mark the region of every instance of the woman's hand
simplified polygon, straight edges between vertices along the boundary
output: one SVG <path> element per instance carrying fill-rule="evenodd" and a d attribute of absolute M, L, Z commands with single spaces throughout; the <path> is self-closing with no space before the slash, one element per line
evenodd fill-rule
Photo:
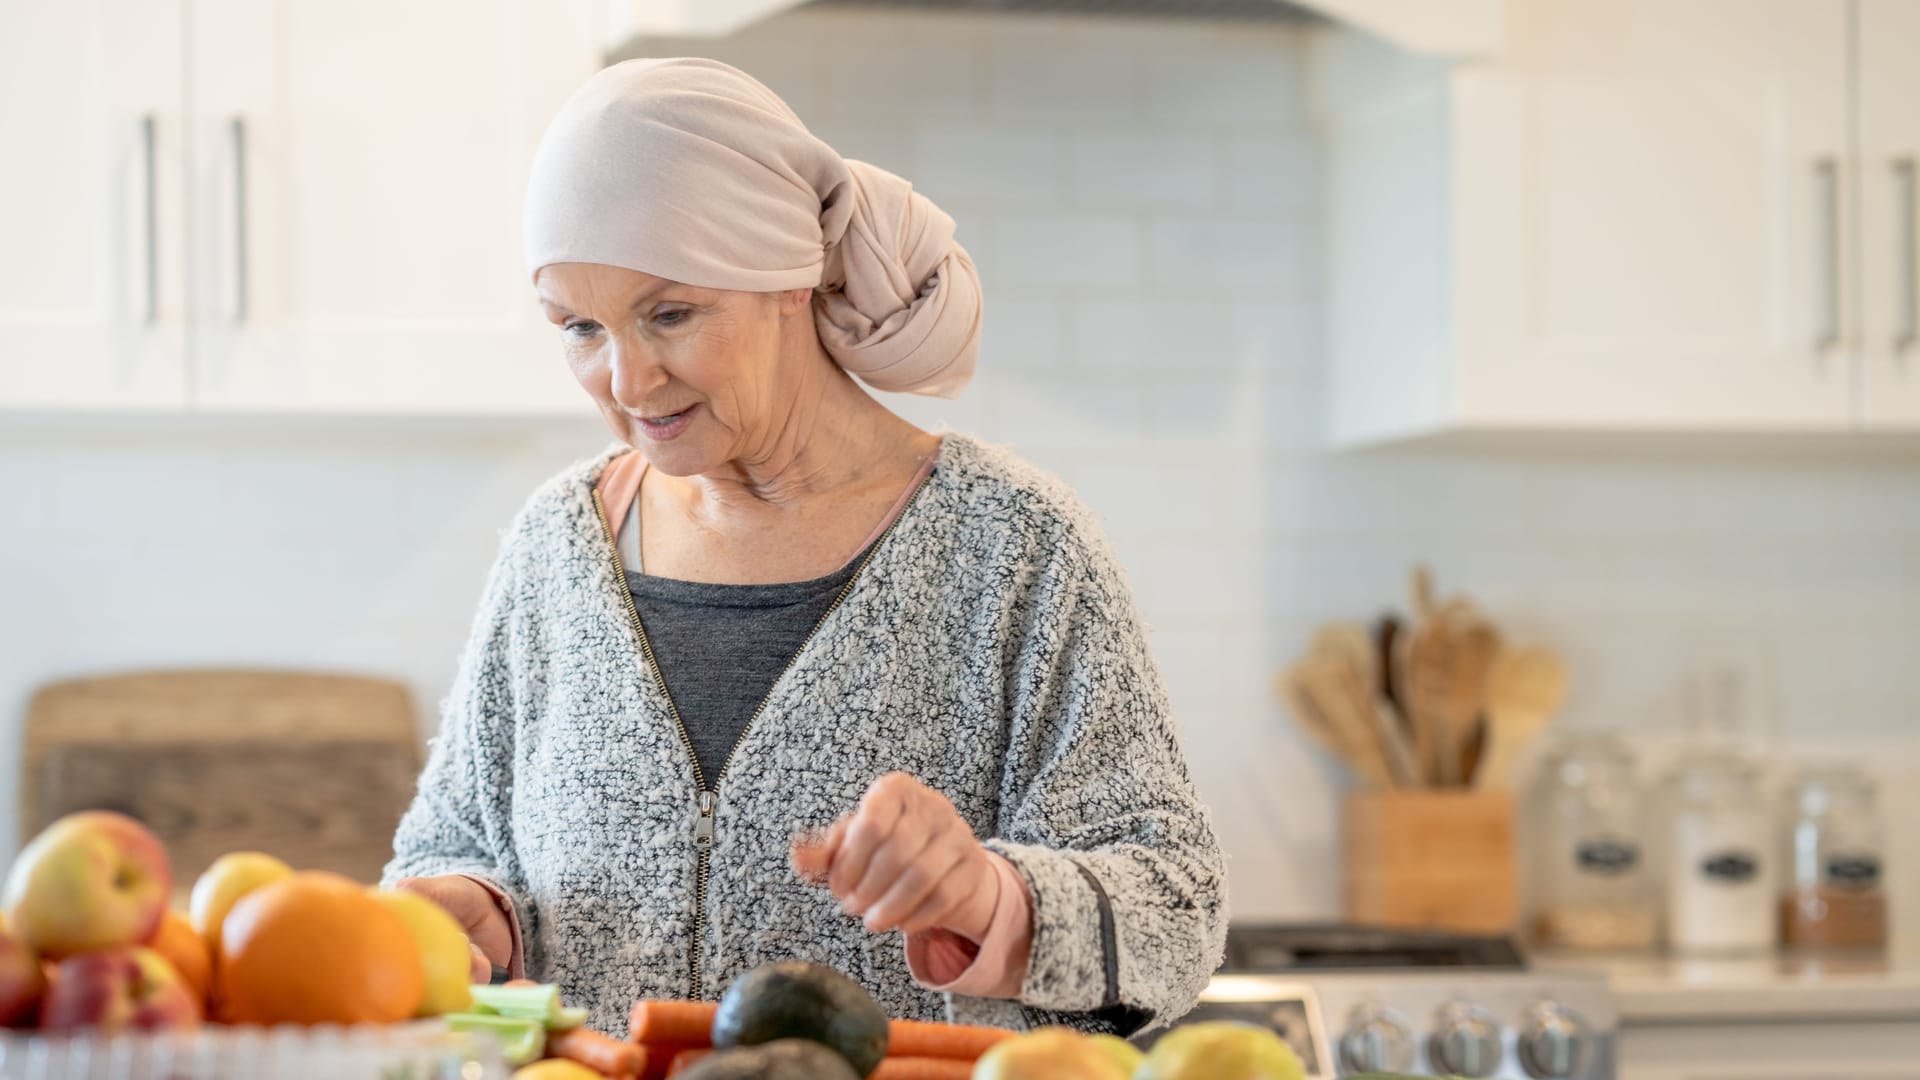
<path fill-rule="evenodd" d="M 471 981 L 480 984 L 489 983 L 493 966 L 507 966 L 512 952 L 512 933 L 507 920 L 489 891 L 472 878 L 462 875 L 443 875 L 431 877 L 403 879 L 396 883 L 395 889 L 418 894 L 436 903 L 449 912 L 466 932 L 472 954 Z"/>
<path fill-rule="evenodd" d="M 985 935 L 994 913 L 999 881 L 990 856 L 947 798 L 905 773 L 890 773 L 873 782 L 854 813 L 836 822 L 815 840 L 796 842 L 793 854 L 794 869 L 804 878 L 827 886 L 849 914 L 860 916 L 869 932 L 899 930 L 912 934 L 939 927 L 979 942 Z"/>

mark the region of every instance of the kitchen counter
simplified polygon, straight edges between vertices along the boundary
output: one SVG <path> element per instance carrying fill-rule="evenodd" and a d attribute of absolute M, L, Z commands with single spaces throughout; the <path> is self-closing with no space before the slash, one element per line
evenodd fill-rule
<path fill-rule="evenodd" d="M 1915 1020 L 1920 1022 L 1920 966 L 1877 958 L 1845 958 L 1799 959 L 1775 956 L 1735 959 L 1710 959 L 1541 953 L 1531 959 L 1540 968 L 1606 972 L 1623 1026 L 1692 1023 L 1712 1021 Z"/>

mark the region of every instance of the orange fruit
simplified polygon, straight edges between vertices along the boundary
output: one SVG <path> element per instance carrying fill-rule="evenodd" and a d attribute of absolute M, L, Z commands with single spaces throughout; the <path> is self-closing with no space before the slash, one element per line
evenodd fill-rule
<path fill-rule="evenodd" d="M 424 1000 L 424 975 L 420 955 L 406 923 L 355 881 L 328 872 L 302 872 L 252 891 L 234 904 L 221 929 L 222 946 L 216 961 L 222 1018 L 229 1022 L 263 1024 L 286 1023 L 320 1024 L 391 1023 L 413 1018 Z"/>
<path fill-rule="evenodd" d="M 148 947 L 159 953 L 181 976 L 203 1008 L 207 1001 L 213 974 L 211 953 L 207 944 L 193 928 L 187 916 L 177 911 L 169 910 L 164 914 L 153 938 L 147 943 Z"/>

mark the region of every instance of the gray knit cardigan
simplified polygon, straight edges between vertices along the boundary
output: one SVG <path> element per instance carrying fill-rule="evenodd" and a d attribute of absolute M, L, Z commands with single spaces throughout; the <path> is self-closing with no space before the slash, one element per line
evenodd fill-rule
<path fill-rule="evenodd" d="M 1175 1019 L 1192 1005 L 1223 954 L 1224 864 L 1206 810 L 1196 797 L 1165 693 L 1124 578 L 1096 523 L 1067 487 L 1004 450 L 948 433 L 939 464 L 771 694 L 720 777 L 705 821 L 689 751 L 641 652 L 625 584 L 592 488 L 618 446 L 568 469 L 541 487 L 506 532 L 413 804 L 400 825 L 386 879 L 460 873 L 493 881 L 511 900 L 521 924 L 529 976 L 559 983 L 568 1002 L 589 1006 L 594 1027 L 620 1033 L 636 997 L 717 997 L 736 976 L 768 960 L 795 957 L 836 967 L 865 985 L 894 1016 L 1023 1027 L 1052 1023 L 1128 1032 Z M 941 995 L 911 980 L 899 934 L 871 935 L 824 890 L 798 880 L 788 865 L 791 837 L 850 812 L 875 778 L 899 769 L 947 795 L 978 835 L 1019 869 L 1033 895 L 1030 967 L 1018 1002 Z"/>

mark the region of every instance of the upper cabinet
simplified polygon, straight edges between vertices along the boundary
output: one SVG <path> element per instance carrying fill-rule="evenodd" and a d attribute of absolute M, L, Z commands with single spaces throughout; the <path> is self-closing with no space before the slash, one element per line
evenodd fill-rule
<path fill-rule="evenodd" d="M 1912 0 L 1688 0 L 1526 0 L 1508 5 L 1503 47 L 1486 61 L 1452 62 L 1408 55 L 1353 31 L 1327 31 L 1315 45 L 1315 83 L 1328 134 L 1330 433 L 1348 445 L 1459 431 L 1587 429 L 1845 431 L 1877 416 L 1916 415 L 1915 357 L 1893 343 L 1915 283 L 1900 267 L 1912 244 L 1910 169 L 1914 128 L 1916 36 Z M 1881 150 L 1855 142 L 1879 112 Z M 1857 19 L 1861 41 L 1889 40 L 1850 57 Z"/>
<path fill-rule="evenodd" d="M 524 181 L 537 139 L 556 108 L 595 69 L 598 44 L 592 4 L 538 0 L 195 0 L 189 29 L 195 154 L 189 180 L 198 258 L 195 400 L 204 409 L 462 413 L 588 411 L 589 402 L 565 369 L 556 331 L 541 317 L 522 263 L 519 225 Z"/>
<path fill-rule="evenodd" d="M 1863 421 L 1869 429 L 1920 429 L 1920 224 L 1915 219 L 1920 207 L 1920 47 L 1920 4 L 1912 0 L 1858 0 L 1859 84 L 1859 150 L 1856 163 L 1861 214 L 1861 310 L 1860 333 Z"/>
<path fill-rule="evenodd" d="M 180 409 L 186 401 L 184 162 L 182 3 L 159 0 L 91 0 L 84 2 L 9 5 L 0 39 L 0 160 L 0 292 L 0 404 L 37 408 L 121 410 Z"/>
<path fill-rule="evenodd" d="M 0 269 L 0 408 L 93 409 L 116 406 L 259 412 L 589 414 L 592 404 L 567 374 L 556 331 L 541 318 L 520 258 L 520 202 L 531 153 L 550 115 L 599 64 L 600 26 L 594 0 L 195 0 L 194 4 L 93 0 L 20 7 L 27 32 L 0 34 L 0 152 L 33 166 L 0 171 L 0 223 L 9 257 Z"/>

